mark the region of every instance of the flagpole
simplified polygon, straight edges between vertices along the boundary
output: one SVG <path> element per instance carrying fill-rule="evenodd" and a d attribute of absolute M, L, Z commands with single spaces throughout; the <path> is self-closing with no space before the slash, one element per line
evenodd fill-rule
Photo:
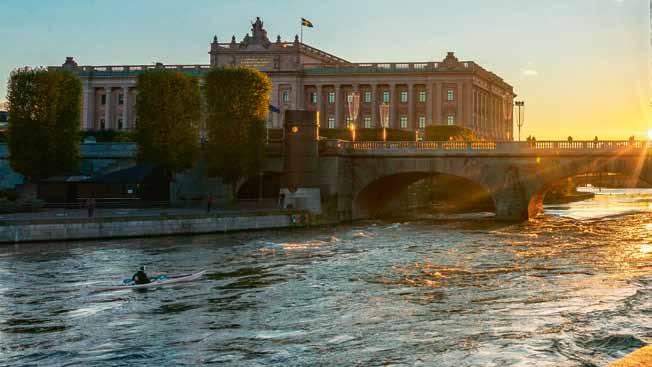
<path fill-rule="evenodd" d="M 301 33 L 300 39 L 300 43 L 303 43 L 302 39 L 303 37 L 303 31 L 304 25 L 303 27 L 303 22 L 301 22 L 301 28 L 300 35 Z"/>

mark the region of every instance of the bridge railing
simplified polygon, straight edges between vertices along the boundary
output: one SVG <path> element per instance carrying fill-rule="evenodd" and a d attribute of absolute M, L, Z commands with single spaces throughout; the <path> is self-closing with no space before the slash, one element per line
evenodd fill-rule
<path fill-rule="evenodd" d="M 640 150 L 648 147 L 648 141 L 620 141 L 610 140 L 608 141 L 538 141 L 534 142 L 492 141 L 392 141 L 385 142 L 381 141 L 370 141 L 352 142 L 338 141 L 331 143 L 331 148 L 343 149 L 355 153 L 367 153 L 434 152 L 483 152 L 506 153 L 525 153 L 570 151 L 577 152 L 598 152 L 628 150 Z"/>

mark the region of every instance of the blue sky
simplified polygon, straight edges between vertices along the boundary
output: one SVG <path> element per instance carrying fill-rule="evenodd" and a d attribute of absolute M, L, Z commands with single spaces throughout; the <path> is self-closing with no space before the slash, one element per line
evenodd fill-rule
<path fill-rule="evenodd" d="M 281 35 L 284 40 L 291 40 L 299 30 L 299 20 L 302 16 L 311 20 L 316 28 L 304 31 L 304 42 L 351 61 L 418 61 L 441 60 L 448 51 L 455 51 L 459 59 L 476 61 L 504 78 L 526 102 L 526 120 L 523 134 L 535 134 L 538 139 L 576 137 L 627 138 L 631 134 L 642 135 L 652 126 L 649 102 L 649 3 L 645 0 L 552 0 L 546 1 L 518 0 L 464 0 L 343 1 L 337 0 L 305 1 L 247 1 L 195 0 L 186 2 L 162 0 L 102 1 L 72 1 L 0 0 L 0 79 L 6 81 L 12 69 L 20 66 L 57 65 L 73 55 L 80 64 L 146 64 L 158 61 L 171 64 L 192 63 L 209 63 L 208 48 L 213 34 L 226 43 L 233 34 L 239 41 L 249 29 L 251 20 L 260 15 L 271 38 Z M 0 100 L 5 99 L 6 85 L 4 81 L 0 86 Z"/>

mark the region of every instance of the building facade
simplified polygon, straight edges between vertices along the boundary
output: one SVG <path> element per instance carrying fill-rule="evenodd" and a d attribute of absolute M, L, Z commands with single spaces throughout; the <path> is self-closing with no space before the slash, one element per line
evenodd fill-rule
<path fill-rule="evenodd" d="M 356 124 L 357 128 L 381 128 L 380 105 L 385 103 L 389 105 L 388 127 L 409 130 L 423 130 L 429 124 L 457 125 L 471 128 L 479 138 L 495 140 L 513 140 L 512 106 L 515 95 L 512 87 L 495 74 L 470 61 L 461 61 L 450 51 L 442 61 L 385 63 L 353 63 L 303 43 L 295 36 L 294 42 L 283 42 L 279 35 L 274 42 L 268 38 L 263 22 L 257 18 L 249 32 L 238 43 L 234 35 L 229 43 L 220 43 L 215 36 L 210 46 L 210 63 L 203 65 L 173 65 L 79 66 L 72 57 L 68 57 L 62 67 L 77 73 L 83 82 L 82 130 L 132 129 L 136 121 L 135 107 L 136 78 L 139 73 L 152 68 L 162 68 L 180 71 L 190 75 L 200 76 L 213 67 L 243 66 L 256 68 L 264 72 L 271 78 L 273 84 L 271 103 L 281 113 L 270 113 L 268 125 L 274 128 L 282 128 L 283 111 L 290 109 L 318 110 L 321 128 L 346 128 L 352 121 L 349 107 L 354 92 L 359 94 L 359 109 Z"/>

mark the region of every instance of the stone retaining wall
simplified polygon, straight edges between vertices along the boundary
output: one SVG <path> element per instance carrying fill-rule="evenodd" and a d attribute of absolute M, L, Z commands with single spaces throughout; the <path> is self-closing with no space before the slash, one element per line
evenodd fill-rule
<path fill-rule="evenodd" d="M 173 235 L 188 235 L 262 229 L 282 228 L 302 226 L 308 224 L 307 216 L 303 212 L 280 213 L 219 215 L 160 217 L 104 218 L 85 220 L 68 220 L 64 219 L 24 222 L 7 222 L 0 224 L 0 243 L 17 243 L 28 242 L 115 238 L 126 237 L 143 237 Z"/>

